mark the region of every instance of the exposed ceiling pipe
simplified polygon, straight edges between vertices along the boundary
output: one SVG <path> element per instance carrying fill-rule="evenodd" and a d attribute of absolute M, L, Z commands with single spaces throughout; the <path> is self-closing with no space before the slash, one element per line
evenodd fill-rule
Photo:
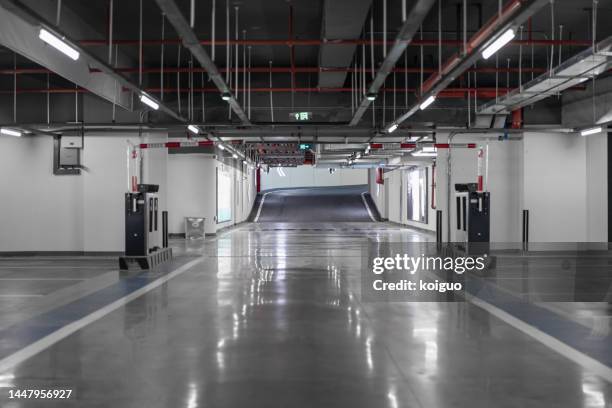
<path fill-rule="evenodd" d="M 612 35 L 597 43 L 594 47 L 582 51 L 568 59 L 548 72 L 541 75 L 501 97 L 482 105 L 477 114 L 507 114 L 517 109 L 558 94 L 563 91 L 574 87 L 609 71 L 612 64 Z"/>
<path fill-rule="evenodd" d="M 288 39 L 229 39 L 229 41 L 222 39 L 214 39 L 215 44 L 224 44 L 227 42 L 231 45 L 262 46 L 319 46 L 328 44 L 333 45 L 370 45 L 370 39 L 307 39 L 292 38 Z M 557 46 L 561 45 L 566 46 L 582 46 L 587 47 L 591 46 L 591 40 L 576 40 L 564 39 L 560 40 L 540 39 L 526 39 L 524 40 L 513 40 L 507 45 L 540 46 L 549 47 L 552 45 Z M 410 47 L 416 47 L 425 46 L 438 47 L 439 43 L 437 39 L 415 39 L 411 40 L 400 40 Z M 179 44 L 182 40 L 176 39 L 143 39 L 142 45 L 147 46 L 166 44 Z M 88 39 L 76 42 L 83 46 L 108 46 L 108 40 Z M 139 41 L 131 39 L 114 39 L 112 44 L 130 46 L 139 45 Z M 463 40 L 454 40 L 449 39 L 440 41 L 442 46 L 457 47 L 463 44 Z M 199 40 L 199 43 L 204 46 L 209 46 L 213 45 L 213 40 Z M 372 41 L 375 46 L 381 46 L 385 44 L 384 40 L 375 39 Z M 397 40 L 388 40 L 386 45 L 393 45 Z"/>
<path fill-rule="evenodd" d="M 401 123 L 416 113 L 420 108 L 422 103 L 430 98 L 434 98 L 477 61 L 481 58 L 481 52 L 495 40 L 512 28 L 518 27 L 548 3 L 550 0 L 512 0 L 466 43 L 465 53 L 460 56 L 456 54 L 444 64 L 440 73 L 433 74 L 423 85 L 423 93 L 420 100 L 409 110 L 386 126 L 385 131 L 394 130 Z"/>
<path fill-rule="evenodd" d="M 262 138 L 270 137 L 275 139 L 265 142 L 272 143 L 298 143 L 298 141 L 325 144 L 368 143 L 373 137 L 376 143 L 384 143 L 388 140 L 392 143 L 396 143 L 403 138 L 417 134 L 430 134 L 442 132 L 461 134 L 469 134 L 477 139 L 490 138 L 495 141 L 501 135 L 508 135 L 509 139 L 520 136 L 525 132 L 536 132 L 541 131 L 542 127 L 535 126 L 519 129 L 473 129 L 453 127 L 439 127 L 435 129 L 425 127 L 415 128 L 403 131 L 398 130 L 393 136 L 383 133 L 377 133 L 368 128 L 346 126 L 286 126 L 282 125 L 266 126 L 255 125 L 249 128 L 236 128 L 225 125 L 196 124 L 202 132 L 214 135 L 218 137 L 239 139 L 244 143 L 261 143 Z M 138 133 L 145 129 L 149 133 L 160 132 L 166 133 L 174 131 L 181 135 L 185 134 L 184 125 L 175 123 L 153 124 L 128 123 L 111 125 L 107 123 L 78 125 L 70 124 L 21 124 L 20 127 L 26 129 L 43 129 L 47 132 L 88 131 L 99 133 L 109 133 L 109 137 L 130 133 Z M 561 134 L 574 133 L 574 128 L 550 127 L 546 126 L 547 131 Z M 7 128 L 15 125 L 6 124 Z"/>
<path fill-rule="evenodd" d="M 425 19 L 436 0 L 417 0 L 405 21 L 397 34 L 396 39 L 381 65 L 374 79 L 366 91 L 366 96 L 371 95 L 377 95 L 380 89 L 384 84 L 387 77 L 391 72 L 397 62 L 406 49 L 408 43 L 413 39 L 414 35 Z M 353 117 L 350 123 L 351 127 L 357 125 L 372 102 L 372 98 L 363 97 L 360 104 Z"/>
<path fill-rule="evenodd" d="M 437 97 L 439 99 L 463 99 L 467 95 L 493 99 L 497 96 L 503 96 L 516 90 L 519 88 L 472 88 L 449 88 L 440 92 Z M 351 92 L 351 88 L 295 88 L 287 87 L 259 88 L 250 88 L 250 92 L 269 93 L 345 93 Z M 90 91 L 82 88 L 17 88 L 16 94 L 63 94 L 86 93 Z M 192 88 L 182 88 L 178 90 L 181 93 L 195 92 L 206 93 L 217 93 L 220 91 L 216 88 L 203 88 L 196 87 Z M 381 88 L 381 91 L 402 93 L 406 92 L 411 93 L 417 93 L 419 89 L 413 88 Z M 144 91 L 148 93 L 177 92 L 176 88 L 165 87 L 167 88 L 145 88 Z M 570 89 L 577 90 L 585 90 L 585 85 L 575 85 Z M 0 94 L 12 94 L 15 92 L 12 88 L 11 90 L 0 90 Z M 243 92 L 247 88 L 237 88 L 236 92 Z"/>
<path fill-rule="evenodd" d="M 5 9 L 5 12 L 0 12 L 0 24 L 4 24 L 4 29 L 0 31 L 0 41 L 8 47 L 73 82 L 77 85 L 85 88 L 104 99 L 121 106 L 126 109 L 131 110 L 127 95 L 122 94 L 121 89 L 126 89 L 141 96 L 144 92 L 137 86 L 121 75 L 115 72 L 113 68 L 71 41 L 67 36 L 49 23 L 36 13 L 19 2 L 12 0 L 0 0 L 0 7 Z M 38 39 L 36 34 L 41 27 L 43 27 L 68 43 L 80 54 L 79 61 L 64 62 L 65 58 L 59 60 L 45 48 Z M 179 121 L 186 120 L 164 104 L 149 96 L 159 105 L 159 110 Z M 101 77 L 96 80 L 83 75 L 83 71 L 88 72 L 90 68 L 94 68 L 105 74 L 109 78 L 106 82 Z M 21 33 L 3 37 L 2 34 Z M 103 41 L 108 47 L 108 40 Z M 82 66 L 81 60 L 86 64 Z"/>
<path fill-rule="evenodd" d="M 358 72 L 363 68 L 345 67 L 272 67 L 272 73 L 309 73 L 332 72 Z M 467 72 L 486 73 L 519 73 L 520 70 L 524 73 L 543 73 L 547 71 L 545 68 L 523 68 L 521 69 L 512 67 L 508 68 L 504 67 L 499 68 L 489 67 L 470 68 Z M 206 69 L 199 67 L 195 67 L 191 68 L 187 67 L 175 67 L 161 66 L 159 67 L 143 68 L 143 73 L 193 73 L 206 73 Z M 52 73 L 51 70 L 44 68 L 9 68 L 5 69 L 0 69 L 0 75 L 27 74 L 31 75 Z M 263 73 L 268 74 L 270 71 L 270 67 L 256 67 L 246 68 L 245 67 L 228 69 L 220 67 L 219 71 L 223 73 L 230 71 L 230 72 Z M 390 72 L 403 73 L 421 73 L 420 68 L 414 68 L 396 67 Z M 138 73 L 138 68 L 126 67 L 113 69 L 118 73 Z M 439 70 L 436 68 L 424 68 L 423 73 L 433 73 Z M 102 72 L 98 69 L 91 69 L 90 73 L 97 73 Z M 372 68 L 366 68 L 366 72 L 372 72 Z"/>
<path fill-rule="evenodd" d="M 193 31 L 190 27 L 188 22 L 183 15 L 177 5 L 173 0 L 155 0 L 182 39 L 182 44 L 191 51 L 192 54 L 198 61 L 206 71 L 211 79 L 222 94 L 224 100 L 226 100 L 243 124 L 250 124 L 249 119 L 223 79 L 218 69 L 205 50 Z"/>

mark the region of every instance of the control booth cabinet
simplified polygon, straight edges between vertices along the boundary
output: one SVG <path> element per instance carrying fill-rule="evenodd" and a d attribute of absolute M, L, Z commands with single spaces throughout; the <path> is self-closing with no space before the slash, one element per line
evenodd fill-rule
<path fill-rule="evenodd" d="M 137 192 L 129 192 L 125 194 L 125 256 L 120 258 L 120 270 L 129 269 L 130 264 L 136 264 L 142 269 L 148 269 L 173 257 L 170 248 L 162 248 L 162 224 L 160 214 L 158 191 L 159 185 L 139 184 Z"/>
<path fill-rule="evenodd" d="M 455 184 L 455 191 L 456 219 L 456 232 L 455 236 L 458 243 L 486 243 L 490 242 L 490 192 L 477 191 L 477 183 L 470 183 L 468 184 Z"/>

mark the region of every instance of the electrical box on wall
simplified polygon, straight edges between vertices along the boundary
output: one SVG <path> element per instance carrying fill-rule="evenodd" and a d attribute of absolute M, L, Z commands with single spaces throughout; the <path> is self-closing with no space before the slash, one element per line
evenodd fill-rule
<path fill-rule="evenodd" d="M 60 139 L 60 145 L 62 149 L 82 149 L 83 147 L 83 136 L 81 135 L 73 136 L 75 135 L 62 135 Z"/>
<path fill-rule="evenodd" d="M 81 172 L 81 151 L 84 146 L 84 131 L 79 131 L 77 132 L 73 132 L 54 137 L 53 166 L 54 164 L 53 173 L 56 175 L 79 175 Z"/>

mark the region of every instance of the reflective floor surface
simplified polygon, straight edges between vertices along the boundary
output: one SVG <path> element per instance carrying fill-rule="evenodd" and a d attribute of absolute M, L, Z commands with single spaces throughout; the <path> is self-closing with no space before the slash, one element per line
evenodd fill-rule
<path fill-rule="evenodd" d="M 75 398 L 67 401 L 46 401 L 44 407 L 227 407 L 298 408 L 303 407 L 378 408 L 421 407 L 425 408 L 532 407 L 612 407 L 612 385 L 565 357 L 471 303 L 362 303 L 359 298 L 362 248 L 367 239 L 398 242 L 432 240 L 432 235 L 382 223 L 290 224 L 246 224 L 205 242 L 175 242 L 179 255 L 175 266 L 197 258 L 199 262 L 183 273 L 72 334 L 10 370 L 0 373 L 1 407 L 37 407 L 40 402 L 7 400 L 9 388 L 74 388 Z"/>

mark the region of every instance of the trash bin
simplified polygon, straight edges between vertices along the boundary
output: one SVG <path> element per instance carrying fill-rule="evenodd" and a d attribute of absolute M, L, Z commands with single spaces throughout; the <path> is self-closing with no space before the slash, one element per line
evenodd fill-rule
<path fill-rule="evenodd" d="M 186 239 L 190 240 L 199 239 L 203 239 L 205 235 L 205 217 L 185 217 L 185 235 Z"/>

